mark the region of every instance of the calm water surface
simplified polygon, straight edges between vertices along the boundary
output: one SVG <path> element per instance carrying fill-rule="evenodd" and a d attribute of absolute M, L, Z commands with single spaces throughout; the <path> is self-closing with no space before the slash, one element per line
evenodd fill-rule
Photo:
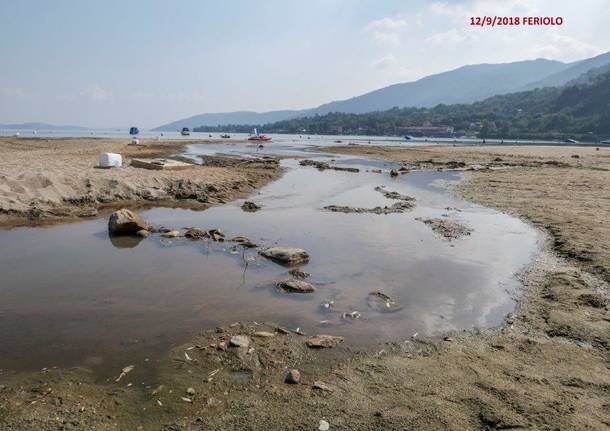
<path fill-rule="evenodd" d="M 285 175 L 248 198 L 264 207 L 254 214 L 241 211 L 241 200 L 199 212 L 179 209 L 152 209 L 141 214 L 155 225 L 174 227 L 222 228 L 228 236 L 244 235 L 260 245 L 282 245 L 308 249 L 312 260 L 302 268 L 311 273 L 316 292 L 307 296 L 278 292 L 273 283 L 287 276 L 287 269 L 258 256 L 256 250 L 232 249 L 233 244 L 160 238 L 155 235 L 143 240 L 132 238 L 108 238 L 106 218 L 46 228 L 21 228 L 0 232 L 0 368 L 11 370 L 71 365 L 85 363 L 112 370 L 138 359 L 157 357 L 172 345 L 184 342 L 199 330 L 237 321 L 273 322 L 309 333 L 322 332 L 347 336 L 348 341 L 358 345 L 450 330 L 497 325 L 512 308 L 519 284 L 514 275 L 532 260 L 539 247 L 536 231 L 516 218 L 460 200 L 447 191 L 443 184 L 461 179 L 455 172 L 415 172 L 395 178 L 365 171 L 375 168 L 390 168 L 382 162 L 350 157 L 328 156 L 302 142 L 286 141 L 259 149 L 250 145 L 192 145 L 186 151 L 193 156 L 216 153 L 318 157 L 333 163 L 362 169 L 359 174 L 300 167 L 294 159 L 284 159 Z M 417 207 L 411 212 L 387 215 L 330 213 L 320 209 L 329 204 L 370 207 L 395 203 L 373 190 L 379 185 L 417 198 Z M 465 223 L 475 230 L 470 236 L 451 242 L 439 238 L 416 217 L 447 217 Z M 386 314 L 368 307 L 368 292 L 379 290 L 391 296 L 403 307 L 398 311 Z M 360 311 L 359 320 L 343 319 L 343 312 Z M 334 300 L 334 310 L 328 313 L 320 304 Z"/>

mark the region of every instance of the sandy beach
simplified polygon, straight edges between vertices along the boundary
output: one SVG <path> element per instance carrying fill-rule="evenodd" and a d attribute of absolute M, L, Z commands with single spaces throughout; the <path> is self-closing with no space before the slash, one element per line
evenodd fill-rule
<path fill-rule="evenodd" d="M 179 154 L 184 145 L 203 142 L 142 140 L 140 146 L 131 146 L 128 139 L 51 139 L 1 138 L 0 143 L 2 166 L 0 172 L 0 226 L 6 226 L 63 221 L 96 216 L 102 210 L 119 206 L 163 205 L 172 206 L 178 205 L 200 209 L 246 194 L 276 177 L 280 171 L 256 164 L 225 166 L 219 162 L 212 166 L 194 166 L 190 169 L 175 171 L 148 170 L 129 166 L 132 158 L 168 157 Z M 120 153 L 124 159 L 122 168 L 98 169 L 98 157 L 101 152 Z"/>
<path fill-rule="evenodd" d="M 405 338 L 359 351 L 342 342 L 331 348 L 313 349 L 306 344 L 313 334 L 302 335 L 269 323 L 241 322 L 202 332 L 187 344 L 175 347 L 159 360 L 155 387 L 130 387 L 129 369 L 116 371 L 118 381 L 97 381 L 86 365 L 69 369 L 45 369 L 37 373 L 0 374 L 0 429 L 46 430 L 57 429 L 131 429 L 154 430 L 241 429 L 317 429 L 320 419 L 329 422 L 332 429 L 604 429 L 610 426 L 609 372 L 610 316 L 608 309 L 609 228 L 610 150 L 575 147 L 460 147 L 382 148 L 350 146 L 333 148 L 336 153 L 362 155 L 398 162 L 420 169 L 459 168 L 467 177 L 454 191 L 470 199 L 527 219 L 545 233 L 544 251 L 521 277 L 525 286 L 517 308 L 499 328 L 443 334 L 429 339 L 405 334 Z M 51 150 L 38 141 L 40 158 L 30 149 L 35 165 L 25 163 L 26 155 L 18 156 L 17 143 L 3 142 L 9 156 L 8 172 L 3 170 L 3 201 L 15 205 L 13 214 L 23 214 L 32 200 L 41 199 L 45 185 L 31 180 L 47 171 L 45 161 Z M 100 174 L 94 181 L 128 183 L 137 188 L 156 183 L 144 173 L 132 173 L 130 169 L 98 172 L 91 167 L 100 148 L 109 145 L 125 153 L 124 144 L 97 142 L 95 151 L 79 144 L 81 155 L 75 155 L 66 142 L 56 146 L 63 162 L 49 167 L 51 184 L 66 184 L 71 164 L 80 164 L 80 180 Z M 191 181 L 247 184 L 248 190 L 274 176 L 221 168 L 205 168 L 199 178 L 186 173 Z M 28 178 L 29 186 L 18 201 L 6 191 L 7 183 Z M 285 384 L 287 371 L 298 368 L 301 376 L 298 384 Z M 231 348 L 233 336 L 248 336 L 247 344 Z M 61 206 L 61 196 L 71 196 L 71 188 L 54 201 Z M 162 181 L 176 181 L 173 173 Z"/>

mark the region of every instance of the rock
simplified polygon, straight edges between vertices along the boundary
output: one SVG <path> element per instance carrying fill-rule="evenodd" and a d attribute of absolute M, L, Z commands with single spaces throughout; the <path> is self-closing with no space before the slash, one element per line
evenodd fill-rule
<path fill-rule="evenodd" d="M 180 231 L 174 230 L 171 231 L 162 233 L 161 232 L 160 236 L 166 238 L 176 238 L 181 236 L 181 235 Z"/>
<path fill-rule="evenodd" d="M 324 335 L 317 335 L 308 339 L 306 342 L 306 345 L 311 348 L 331 348 L 336 346 L 345 340 L 343 339 L 345 338 L 338 336 Z"/>
<path fill-rule="evenodd" d="M 353 311 L 349 312 L 346 312 L 342 314 L 343 319 L 348 319 L 355 320 L 360 318 L 361 317 L 361 313 L 357 311 Z"/>
<path fill-rule="evenodd" d="M 134 234 L 141 230 L 145 230 L 147 231 L 151 230 L 151 225 L 144 220 L 140 215 L 127 209 L 121 209 L 112 213 L 109 219 L 108 225 L 108 229 L 111 234 Z"/>
<path fill-rule="evenodd" d="M 309 254 L 304 250 L 299 248 L 283 247 L 271 247 L 258 251 L 261 255 L 280 264 L 292 266 L 308 262 L 309 258 Z"/>
<path fill-rule="evenodd" d="M 390 176 L 392 177 L 396 177 L 399 176 L 399 172 L 394 169 L 393 168 L 390 172 Z"/>
<path fill-rule="evenodd" d="M 316 389 L 328 392 L 333 392 L 333 389 L 325 383 L 321 381 L 315 381 L 313 384 L 313 389 Z"/>
<path fill-rule="evenodd" d="M 242 205 L 241 207 L 243 211 L 248 212 L 254 212 L 258 211 L 261 207 L 253 202 L 249 201 L 245 201 Z"/>
<path fill-rule="evenodd" d="M 251 341 L 249 337 L 245 335 L 238 335 L 231 337 L 231 338 L 229 343 L 231 347 L 237 347 L 248 348 L 250 344 Z"/>
<path fill-rule="evenodd" d="M 201 239 L 205 238 L 209 236 L 207 232 L 201 229 L 197 228 L 190 228 L 188 229 L 187 229 L 184 235 L 187 238 L 195 240 Z"/>
<path fill-rule="evenodd" d="M 469 227 L 456 221 L 437 218 L 415 218 L 429 226 L 436 233 L 449 241 L 460 238 L 469 235 L 474 231 Z"/>
<path fill-rule="evenodd" d="M 319 426 L 318 430 L 321 431 L 327 431 L 330 429 L 330 425 L 327 421 L 323 420 L 320 420 L 319 422 Z"/>
<path fill-rule="evenodd" d="M 277 287 L 285 291 L 293 293 L 311 293 L 315 291 L 315 287 L 311 284 L 307 282 L 300 280 L 292 279 L 284 280 L 277 283 Z"/>
<path fill-rule="evenodd" d="M 287 374 L 285 378 L 285 382 L 289 384 L 298 384 L 300 381 L 301 376 L 299 371 L 295 369 L 291 369 Z"/>
<path fill-rule="evenodd" d="M 194 396 L 195 394 L 195 389 L 191 387 L 190 387 L 186 390 L 186 394 L 190 397 Z"/>
<path fill-rule="evenodd" d="M 254 248 L 258 246 L 246 237 L 242 236 L 236 236 L 232 238 L 231 237 L 231 241 L 239 244 L 246 248 Z"/>
<path fill-rule="evenodd" d="M 398 311 L 403 308 L 393 299 L 389 296 L 383 293 L 378 291 L 374 291 L 369 293 L 367 301 L 368 306 L 372 309 L 376 311 L 384 313 L 388 313 Z"/>
<path fill-rule="evenodd" d="M 295 269 L 291 269 L 288 273 L 292 276 L 299 279 L 304 279 L 310 277 L 311 275 L 310 273 L 302 271 L 300 268 L 293 268 Z"/>
<path fill-rule="evenodd" d="M 266 331 L 259 331 L 254 333 L 254 336 L 263 338 L 267 338 L 274 337 L 275 335 L 274 333 Z"/>
<path fill-rule="evenodd" d="M 136 232 L 136 236 L 143 238 L 145 238 L 149 236 L 150 234 L 151 233 L 147 230 L 140 230 Z"/>
<path fill-rule="evenodd" d="M 212 229 L 208 231 L 208 233 L 209 237 L 215 241 L 219 242 L 223 242 L 225 238 L 225 236 L 224 232 L 220 229 L 216 228 L 217 229 Z"/>

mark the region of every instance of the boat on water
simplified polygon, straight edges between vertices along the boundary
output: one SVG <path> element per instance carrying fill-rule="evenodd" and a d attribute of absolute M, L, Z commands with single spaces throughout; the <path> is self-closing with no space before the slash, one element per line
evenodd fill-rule
<path fill-rule="evenodd" d="M 579 143 L 577 140 L 573 139 L 565 139 L 561 142 L 564 143 L 576 144 Z"/>
<path fill-rule="evenodd" d="M 408 135 L 406 135 L 404 136 L 405 140 L 409 141 L 412 140 L 412 137 Z"/>
<path fill-rule="evenodd" d="M 226 139 L 230 138 L 232 137 L 228 134 L 223 134 L 221 135 L 220 136 L 220 137 Z"/>
<path fill-rule="evenodd" d="M 183 128 L 182 128 L 181 132 L 180 132 L 182 136 L 188 136 L 190 135 L 190 131 L 189 128 L 185 127 Z"/>
<path fill-rule="evenodd" d="M 610 145 L 610 139 L 606 140 L 600 141 L 601 144 Z"/>
<path fill-rule="evenodd" d="M 270 139 L 272 138 L 264 134 L 259 134 L 258 130 L 255 127 L 254 132 L 254 134 L 248 138 L 249 141 L 253 141 L 264 142 L 272 140 Z"/>

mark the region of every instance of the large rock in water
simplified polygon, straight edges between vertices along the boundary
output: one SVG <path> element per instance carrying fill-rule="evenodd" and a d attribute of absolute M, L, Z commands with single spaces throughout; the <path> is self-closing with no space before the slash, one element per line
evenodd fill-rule
<path fill-rule="evenodd" d="M 263 256 L 276 262 L 285 265 L 292 266 L 308 262 L 309 258 L 309 254 L 304 250 L 299 248 L 283 247 L 271 247 L 259 251 L 259 253 Z"/>
<path fill-rule="evenodd" d="M 302 280 L 290 279 L 288 280 L 284 280 L 277 283 L 277 287 L 285 291 L 295 293 L 310 293 L 316 291 L 313 285 L 309 283 Z"/>
<path fill-rule="evenodd" d="M 149 231 L 152 226 L 148 223 L 140 216 L 138 214 L 127 209 L 121 209 L 112 213 L 109 219 L 108 225 L 108 229 L 111 234 L 135 234 L 139 231 L 144 230 Z"/>

